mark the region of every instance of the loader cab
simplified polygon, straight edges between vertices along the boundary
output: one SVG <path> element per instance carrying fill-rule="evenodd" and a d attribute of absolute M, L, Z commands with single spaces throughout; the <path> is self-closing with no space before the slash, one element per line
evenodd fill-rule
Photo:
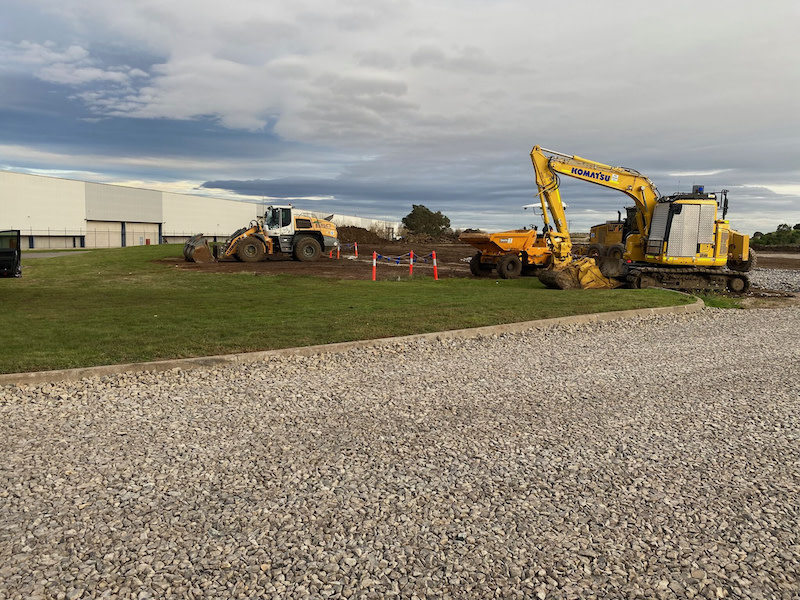
<path fill-rule="evenodd" d="M 282 206 L 269 206 L 266 211 L 264 217 L 264 233 L 272 239 L 274 245 L 280 252 L 287 253 L 291 253 L 294 247 L 295 227 L 293 209 L 292 205 L 286 205 Z"/>
<path fill-rule="evenodd" d="M 293 234 L 292 206 L 269 206 L 264 215 L 264 228 L 272 232 L 276 232 L 280 231 L 280 234 Z"/>

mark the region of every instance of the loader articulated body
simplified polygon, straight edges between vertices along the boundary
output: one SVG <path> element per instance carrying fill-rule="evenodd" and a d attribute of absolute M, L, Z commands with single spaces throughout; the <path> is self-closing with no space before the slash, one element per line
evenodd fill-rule
<path fill-rule="evenodd" d="M 184 246 L 184 256 L 188 262 L 211 262 L 217 260 L 236 260 L 244 262 L 256 262 L 264 260 L 269 256 L 284 255 L 300 261 L 315 261 L 324 253 L 339 246 L 337 226 L 328 219 L 322 219 L 299 213 L 290 205 L 268 207 L 263 217 L 254 220 L 246 227 L 241 228 L 233 233 L 220 248 L 211 249 L 202 234 L 195 235 Z"/>

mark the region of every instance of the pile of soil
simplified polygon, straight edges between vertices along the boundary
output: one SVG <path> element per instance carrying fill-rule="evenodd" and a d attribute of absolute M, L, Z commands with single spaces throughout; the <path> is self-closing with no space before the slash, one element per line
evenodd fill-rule
<path fill-rule="evenodd" d="M 340 244 L 350 244 L 354 243 L 363 244 L 378 244 L 385 243 L 387 240 L 381 237 L 374 232 L 368 230 L 363 228 L 352 226 L 340 226 L 337 227 Z"/>

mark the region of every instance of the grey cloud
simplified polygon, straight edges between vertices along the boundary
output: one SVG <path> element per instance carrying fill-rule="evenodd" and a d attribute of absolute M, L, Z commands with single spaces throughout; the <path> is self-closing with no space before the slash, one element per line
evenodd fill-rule
<path fill-rule="evenodd" d="M 366 52 L 360 52 L 356 54 L 356 60 L 360 66 L 390 71 L 396 68 L 398 63 L 394 55 L 389 52 L 379 51 L 368 51 Z"/>
<path fill-rule="evenodd" d="M 319 78 L 316 83 L 320 87 L 324 87 L 335 95 L 350 98 L 381 95 L 402 96 L 407 92 L 407 84 L 402 81 L 384 78 L 362 76 L 358 77 L 352 76 L 343 76 L 329 73 Z"/>
<path fill-rule="evenodd" d="M 411 64 L 416 67 L 429 67 L 454 72 L 488 74 L 498 69 L 493 61 L 488 58 L 482 49 L 472 46 L 463 48 L 456 54 L 448 55 L 441 48 L 434 46 L 423 46 L 414 51 L 411 55 L 410 60 Z"/>
<path fill-rule="evenodd" d="M 518 207 L 531 201 L 534 189 L 528 152 L 535 143 L 600 161 L 635 168 L 651 177 L 665 194 L 697 183 L 731 189 L 731 216 L 743 230 L 770 222 L 799 221 L 798 195 L 791 192 L 798 183 L 800 123 L 795 116 L 800 84 L 793 33 L 796 11 L 786 3 L 774 3 L 769 11 L 719 0 L 637 5 L 610 0 L 602 6 L 583 0 L 570 5 L 570 19 L 563 19 L 563 7 L 520 0 L 469 3 L 378 0 L 349 0 L 344 3 L 195 2 L 189 12 L 180 3 L 80 1 L 80 12 L 49 0 L 12 0 L 0 26 L 9 41 L 0 44 L 1 112 L 23 151 L 63 151 L 59 165 L 70 164 L 70 147 L 86 153 L 89 139 L 113 156 L 167 158 L 176 153 L 199 157 L 192 169 L 161 168 L 163 178 L 216 182 L 267 181 L 287 197 L 320 194 L 363 211 L 371 205 L 375 212 L 399 211 L 414 200 L 483 228 L 508 226 L 533 218 Z M 581 228 L 624 205 L 624 197 L 592 186 L 563 182 L 570 218 Z M 38 123 L 36 116 L 60 114 L 64 119 Z M 93 165 L 74 160 L 76 170 L 90 170 Z M 136 118 L 148 136 L 136 138 Z M 309 180 L 308 175 L 324 174 L 323 181 Z M 117 169 L 132 172 L 121 159 Z M 45 34 L 34 25 L 47 21 Z M 777 184 L 792 193 L 776 194 Z M 247 140 L 246 151 L 233 141 Z M 93 118 L 93 129 L 81 127 Z"/>

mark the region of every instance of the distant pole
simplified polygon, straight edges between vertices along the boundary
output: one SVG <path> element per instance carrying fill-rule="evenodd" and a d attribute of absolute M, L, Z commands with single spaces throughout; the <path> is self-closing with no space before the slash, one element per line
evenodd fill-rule
<path fill-rule="evenodd" d="M 413 249 L 411 252 L 410 250 L 409 269 L 409 277 L 413 276 L 414 256 Z"/>
<path fill-rule="evenodd" d="M 358 258 L 358 246 L 357 242 L 354 242 L 355 252 L 355 258 Z"/>
<path fill-rule="evenodd" d="M 432 252 L 433 265 L 434 279 L 438 281 L 438 271 L 436 255 L 435 251 Z"/>
<path fill-rule="evenodd" d="M 373 251 L 372 272 L 372 280 L 376 282 L 376 274 L 377 256 L 377 252 Z"/>

